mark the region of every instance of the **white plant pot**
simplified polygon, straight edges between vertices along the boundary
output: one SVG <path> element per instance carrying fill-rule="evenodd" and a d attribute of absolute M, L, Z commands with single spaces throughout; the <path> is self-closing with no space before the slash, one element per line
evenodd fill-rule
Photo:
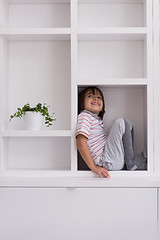
<path fill-rule="evenodd" d="M 27 111 L 29 112 L 25 112 L 24 117 L 24 126 L 26 130 L 40 130 L 42 125 L 43 119 L 42 115 L 38 112 L 31 112 Z"/>

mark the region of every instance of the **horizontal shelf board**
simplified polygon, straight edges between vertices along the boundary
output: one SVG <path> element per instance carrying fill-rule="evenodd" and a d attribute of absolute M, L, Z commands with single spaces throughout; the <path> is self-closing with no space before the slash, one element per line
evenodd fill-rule
<path fill-rule="evenodd" d="M 135 3 L 133 2 L 138 3 L 142 3 L 146 0 L 78 0 L 79 3 Z"/>
<path fill-rule="evenodd" d="M 71 33 L 71 29 L 69 28 L 0 28 L 0 33 L 3 34 L 9 35 L 10 34 L 18 34 L 16 35 L 25 34 L 36 34 L 34 35 L 39 34 L 69 34 Z"/>
<path fill-rule="evenodd" d="M 96 174 L 91 171 L 85 171 L 73 170 L 75 171 L 62 169 L 61 170 L 43 169 L 6 169 L 0 172 L 0 176 L 24 176 L 28 177 L 35 176 L 39 177 L 43 176 L 45 177 L 49 176 L 56 177 L 75 177 L 81 179 L 81 177 L 93 179 L 99 179 L 99 178 Z M 111 177 L 129 177 L 132 179 L 137 176 L 142 177 L 152 176 L 152 173 L 149 171 L 143 170 L 145 171 L 132 171 L 122 170 L 120 171 L 109 171 Z"/>
<path fill-rule="evenodd" d="M 146 34 L 147 32 L 147 28 L 145 27 L 106 27 L 102 28 L 78 28 L 78 33 L 84 33 L 88 34 L 93 33 L 104 33 L 108 34 L 113 33 L 122 34 L 120 33 L 125 34 Z"/>
<path fill-rule="evenodd" d="M 138 177 L 142 177 L 151 176 L 151 172 L 147 171 L 132 171 L 123 170 L 119 171 L 109 171 L 110 176 L 111 178 L 114 177 L 128 177 L 133 178 L 137 176 Z M 93 173 L 90 171 L 77 171 L 77 176 L 82 177 L 93 177 Z"/>
<path fill-rule="evenodd" d="M 81 40 L 144 40 L 146 37 L 147 32 L 147 28 L 79 28 L 78 31 L 78 39 Z"/>
<path fill-rule="evenodd" d="M 1 136 L 4 137 L 71 137 L 71 131 L 69 130 L 42 130 L 38 131 L 22 130 L 8 130 L 4 131 L 1 131 Z"/>
<path fill-rule="evenodd" d="M 29 4 L 27 3 L 36 4 L 41 4 L 56 3 L 70 3 L 70 0 L 8 0 L 8 3 L 11 4 L 27 4 L 25 3 Z"/>
<path fill-rule="evenodd" d="M 12 29 L 8 28 L 1 28 L 0 31 L 0 35 L 5 36 L 8 40 L 13 41 L 17 41 L 22 40 L 20 41 L 35 40 L 70 40 L 71 36 L 71 29 L 69 28 L 16 28 Z"/>
<path fill-rule="evenodd" d="M 126 175 L 124 171 L 120 172 L 121 171 L 110 172 L 111 177 L 109 179 L 105 178 L 99 179 L 96 175 L 91 172 L 82 172 L 80 173 L 76 171 L 75 172 L 69 171 L 29 171 L 7 170 L 0 173 L 0 186 L 22 186 L 45 187 L 66 187 L 70 189 L 74 188 L 87 187 L 100 187 L 104 188 L 117 187 L 127 187 L 125 188 L 132 187 L 160 187 L 160 178 L 155 178 L 151 176 L 153 175 L 143 174 L 141 170 L 136 172 L 127 171 Z"/>
<path fill-rule="evenodd" d="M 77 81 L 79 86 L 80 85 L 92 85 L 90 84 L 95 85 L 100 85 L 104 86 L 106 85 L 113 86 L 134 85 L 145 85 L 143 86 L 147 85 L 148 81 L 147 78 L 111 78 L 105 79 L 106 78 L 102 79 L 78 79 Z"/>

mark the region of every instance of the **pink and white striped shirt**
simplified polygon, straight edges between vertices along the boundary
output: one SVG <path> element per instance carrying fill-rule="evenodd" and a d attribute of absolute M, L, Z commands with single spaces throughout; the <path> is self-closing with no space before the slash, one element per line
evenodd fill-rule
<path fill-rule="evenodd" d="M 76 133 L 75 136 L 79 135 L 80 134 L 84 135 L 87 139 L 87 144 L 91 154 L 92 158 L 97 165 L 103 152 L 105 144 L 107 140 L 107 136 L 105 134 L 103 127 L 103 121 L 97 115 L 90 112 L 86 110 L 83 110 L 78 116 Z"/>

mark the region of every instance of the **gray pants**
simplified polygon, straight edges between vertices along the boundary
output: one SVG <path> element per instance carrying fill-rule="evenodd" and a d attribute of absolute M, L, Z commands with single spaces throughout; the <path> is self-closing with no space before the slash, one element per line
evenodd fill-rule
<path fill-rule="evenodd" d="M 125 131 L 125 124 L 124 119 L 117 119 L 112 126 L 108 136 L 108 138 L 105 145 L 103 153 L 98 165 L 101 166 L 102 166 L 108 170 L 114 170 L 114 171 L 123 169 L 125 163 L 124 160 L 124 150 L 123 146 L 122 137 Z"/>

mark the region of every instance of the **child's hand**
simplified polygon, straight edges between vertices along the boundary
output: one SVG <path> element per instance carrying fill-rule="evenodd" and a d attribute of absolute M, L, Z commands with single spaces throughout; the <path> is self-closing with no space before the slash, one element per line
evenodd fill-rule
<path fill-rule="evenodd" d="M 108 171 L 106 171 L 108 170 L 104 168 L 99 166 L 96 166 L 92 169 L 91 170 L 95 173 L 101 178 L 102 178 L 102 174 L 105 176 L 103 177 L 109 178 L 110 176 Z"/>

